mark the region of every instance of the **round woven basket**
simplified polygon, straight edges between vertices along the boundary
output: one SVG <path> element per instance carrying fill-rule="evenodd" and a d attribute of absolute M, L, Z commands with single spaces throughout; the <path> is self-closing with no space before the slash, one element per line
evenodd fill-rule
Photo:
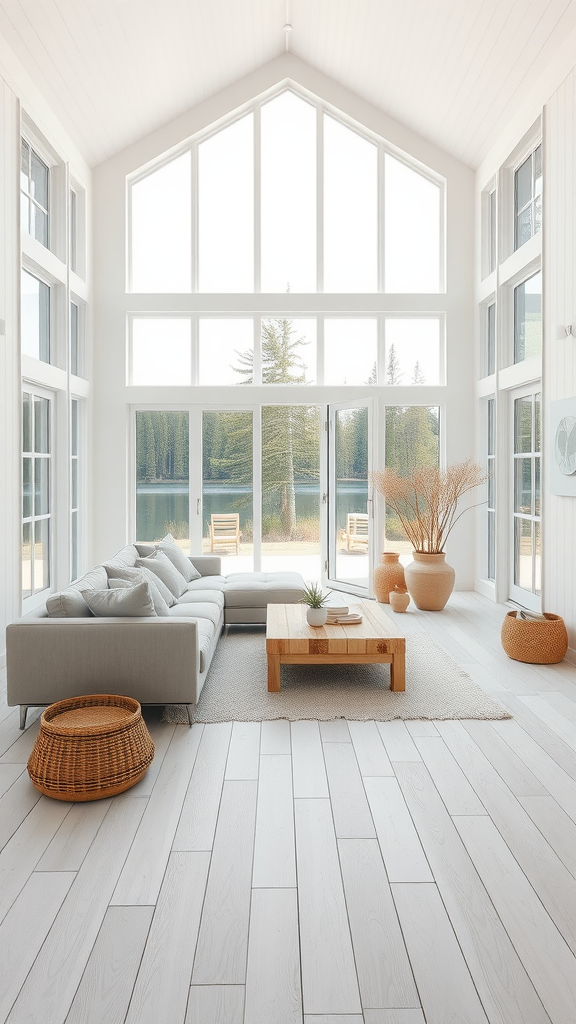
<path fill-rule="evenodd" d="M 41 717 L 40 730 L 28 762 L 28 771 L 33 785 L 45 795 L 65 801 L 88 801 L 113 796 L 131 787 L 143 777 L 154 757 L 154 745 L 142 717 L 140 704 L 132 698 L 114 695 L 98 694 L 78 697 L 60 701 L 46 708 Z"/>
<path fill-rule="evenodd" d="M 545 613 L 546 621 L 531 621 L 517 618 L 515 610 L 506 614 L 501 631 L 501 643 L 506 654 L 512 659 L 533 664 L 554 664 L 563 660 L 568 648 L 568 637 L 563 619 L 557 615 Z"/>

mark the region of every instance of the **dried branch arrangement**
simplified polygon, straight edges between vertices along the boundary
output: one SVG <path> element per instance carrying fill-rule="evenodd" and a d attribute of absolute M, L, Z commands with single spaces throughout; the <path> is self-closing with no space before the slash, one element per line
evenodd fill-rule
<path fill-rule="evenodd" d="M 418 470 L 410 477 L 402 477 L 394 470 L 387 469 L 373 473 L 371 477 L 375 489 L 384 495 L 387 504 L 397 516 L 415 551 L 423 553 L 439 553 L 444 551 L 444 546 L 453 528 L 463 513 L 474 505 L 457 511 L 460 501 L 464 495 L 472 491 L 485 481 L 486 477 L 481 468 L 473 460 L 469 459 L 461 463 L 455 463 L 446 469 L 434 467 Z"/>

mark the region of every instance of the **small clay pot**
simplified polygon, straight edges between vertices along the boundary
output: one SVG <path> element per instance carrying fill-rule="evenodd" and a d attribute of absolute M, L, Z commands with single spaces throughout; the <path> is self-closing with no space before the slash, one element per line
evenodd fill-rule
<path fill-rule="evenodd" d="M 326 608 L 316 608 L 308 607 L 306 614 L 307 621 L 310 626 L 320 627 L 326 624 L 328 612 Z"/>
<path fill-rule="evenodd" d="M 407 609 L 410 602 L 410 595 L 406 592 L 391 591 L 389 595 L 389 602 L 392 609 L 396 612 L 406 612 Z"/>

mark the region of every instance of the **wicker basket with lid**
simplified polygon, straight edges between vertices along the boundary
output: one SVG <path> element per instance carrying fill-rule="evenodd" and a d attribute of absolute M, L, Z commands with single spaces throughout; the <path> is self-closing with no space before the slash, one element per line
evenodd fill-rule
<path fill-rule="evenodd" d="M 33 785 L 45 795 L 65 801 L 88 801 L 113 796 L 131 787 L 143 777 L 154 757 L 154 745 L 143 720 L 139 703 L 132 698 L 114 695 L 96 694 L 62 700 L 45 709 L 41 717 L 40 730 L 28 763 L 28 771 Z"/>

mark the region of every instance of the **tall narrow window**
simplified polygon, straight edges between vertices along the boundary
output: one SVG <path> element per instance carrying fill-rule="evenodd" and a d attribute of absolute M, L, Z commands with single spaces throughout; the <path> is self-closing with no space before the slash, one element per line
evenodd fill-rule
<path fill-rule="evenodd" d="M 178 544 L 186 551 L 190 550 L 189 513 L 189 414 L 183 411 L 172 412 L 144 410 L 136 412 L 136 525 L 137 539 L 143 541 L 158 541 L 170 531 Z"/>
<path fill-rule="evenodd" d="M 437 407 L 415 406 L 387 406 L 385 416 L 385 468 L 394 469 L 401 476 L 409 476 L 420 469 L 439 465 L 439 431 L 440 409 Z M 401 524 L 391 509 L 387 505 L 385 533 L 387 549 L 407 554 L 412 551 L 412 547 L 405 534 Z"/>
<path fill-rule="evenodd" d="M 378 289 L 377 254 L 378 225 L 377 176 L 377 146 L 326 114 L 324 120 L 324 292 L 372 292 Z"/>
<path fill-rule="evenodd" d="M 496 490 L 495 463 L 495 399 L 489 399 L 487 403 L 487 525 L 487 579 L 495 580 L 495 520 L 496 514 L 495 510 Z"/>
<path fill-rule="evenodd" d="M 253 115 L 249 114 L 202 142 L 198 148 L 198 232 L 199 266 L 198 288 L 200 292 L 248 292 L 254 289 L 254 169 L 253 146 Z"/>
<path fill-rule="evenodd" d="M 515 237 L 515 250 L 521 246 L 540 230 L 542 217 L 542 148 L 541 143 L 520 166 L 515 172 L 514 179 Z"/>
<path fill-rule="evenodd" d="M 21 228 L 45 246 L 49 247 L 49 167 L 27 141 L 22 137 L 21 142 L 21 168 L 20 177 L 21 199 Z"/>
<path fill-rule="evenodd" d="M 70 490 L 71 498 L 71 513 L 70 517 L 71 531 L 71 580 L 77 579 L 78 575 L 79 543 L 79 494 L 80 490 L 79 473 L 79 416 L 80 404 L 78 400 L 72 398 L 71 405 L 71 478 Z"/>
<path fill-rule="evenodd" d="M 496 267 L 496 236 L 497 214 L 497 196 L 496 189 L 490 192 L 488 199 L 488 218 L 489 234 L 488 257 L 488 265 L 489 273 L 492 273 Z"/>
<path fill-rule="evenodd" d="M 77 216 L 77 195 L 75 191 L 71 189 L 69 195 L 69 222 L 70 244 L 70 270 L 75 273 L 77 272 L 77 233 L 78 229 Z"/>
<path fill-rule="evenodd" d="M 489 376 L 495 373 L 496 334 L 496 307 L 495 303 L 490 303 L 486 309 L 485 332 L 484 372 L 484 374 Z"/>
<path fill-rule="evenodd" d="M 251 411 L 203 410 L 202 415 L 202 550 L 206 553 L 218 553 L 222 559 L 222 572 L 252 571 L 253 567 L 254 535 L 253 453 L 253 415 Z"/>
<path fill-rule="evenodd" d="M 82 355 L 80 341 L 80 311 L 77 303 L 71 301 L 70 306 L 70 371 L 73 375 L 82 376 L 83 371 L 82 360 Z"/>
<path fill-rule="evenodd" d="M 316 292 L 316 108 L 287 90 L 261 108 L 261 292 Z"/>
<path fill-rule="evenodd" d="M 438 293 L 440 286 L 440 187 L 400 161 L 387 154 L 385 158 L 385 291 L 394 293 L 421 292 Z"/>
<path fill-rule="evenodd" d="M 542 316 L 541 312 L 542 292 L 542 275 L 540 271 L 534 276 L 523 282 L 514 289 L 514 362 L 517 363 L 527 358 L 540 355 L 542 350 Z"/>
<path fill-rule="evenodd" d="M 537 393 L 516 399 L 514 405 L 514 564 L 513 582 L 516 587 L 538 596 L 541 588 L 541 523 L 540 410 L 541 394 Z"/>
<path fill-rule="evenodd" d="M 47 589 L 50 585 L 51 468 L 50 400 L 26 390 L 23 394 L 22 415 L 23 453 L 22 486 L 22 582 L 24 599 Z"/>
<path fill-rule="evenodd" d="M 21 280 L 21 345 L 22 353 L 44 362 L 50 363 L 50 287 L 42 281 L 26 271 L 22 269 Z"/>
<path fill-rule="evenodd" d="M 191 268 L 191 153 L 186 152 L 133 184 L 131 191 L 131 292 L 190 292 L 192 287 Z"/>

